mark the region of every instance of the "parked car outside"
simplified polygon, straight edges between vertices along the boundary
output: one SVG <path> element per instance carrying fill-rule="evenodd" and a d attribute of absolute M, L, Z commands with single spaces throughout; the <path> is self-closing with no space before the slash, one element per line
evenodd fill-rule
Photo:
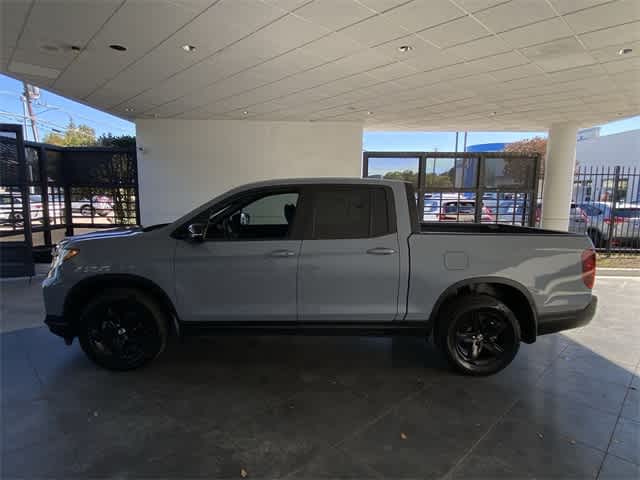
<path fill-rule="evenodd" d="M 22 225 L 24 218 L 23 219 L 22 199 L 20 193 L 0 193 L 0 224 L 7 225 Z"/>
<path fill-rule="evenodd" d="M 423 221 L 448 222 L 475 222 L 475 208 L 476 202 L 472 199 L 458 199 L 457 197 L 452 199 L 434 200 L 428 200 L 428 205 L 425 199 L 425 212 L 423 216 Z M 481 220 L 483 222 L 494 222 L 495 218 L 489 208 L 483 205 Z"/>
<path fill-rule="evenodd" d="M 615 240 L 622 246 L 640 247 L 640 206 L 633 204 L 627 204 L 620 207 L 616 208 L 614 226 L 615 224 L 613 236 Z"/>

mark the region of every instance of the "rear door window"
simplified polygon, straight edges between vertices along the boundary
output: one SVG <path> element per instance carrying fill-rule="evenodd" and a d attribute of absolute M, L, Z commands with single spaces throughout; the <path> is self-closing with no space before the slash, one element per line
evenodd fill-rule
<path fill-rule="evenodd" d="M 382 236 L 396 230 L 392 222 L 389 202 L 385 187 L 337 187 L 319 187 L 314 189 L 313 202 L 313 212 L 310 235 L 311 239 L 342 239 L 365 238 Z"/>

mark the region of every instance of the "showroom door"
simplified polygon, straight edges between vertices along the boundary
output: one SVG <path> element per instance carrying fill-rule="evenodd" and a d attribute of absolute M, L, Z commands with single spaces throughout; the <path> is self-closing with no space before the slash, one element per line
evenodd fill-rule
<path fill-rule="evenodd" d="M 315 186 L 311 198 L 312 213 L 305 229 L 298 275 L 298 289 L 299 317 L 301 321 L 392 321 L 397 317 L 400 268 L 399 246 L 391 189 L 384 187 L 361 186 Z"/>
<path fill-rule="evenodd" d="M 226 212 L 221 214 L 212 213 L 216 217 L 208 221 L 203 241 L 178 240 L 175 261 L 176 294 L 178 298 L 180 319 L 187 321 L 217 322 L 252 321 L 260 322 L 296 320 L 296 279 L 301 240 L 293 238 L 295 213 L 299 198 L 296 190 L 280 191 L 254 192 L 249 199 L 242 199 L 224 207 L 216 206 L 212 210 Z"/>

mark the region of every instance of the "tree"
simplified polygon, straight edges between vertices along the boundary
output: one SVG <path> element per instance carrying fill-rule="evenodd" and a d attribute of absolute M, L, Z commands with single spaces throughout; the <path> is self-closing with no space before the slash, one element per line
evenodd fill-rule
<path fill-rule="evenodd" d="M 96 145 L 96 137 L 94 129 L 86 125 L 81 124 L 77 126 L 71 121 L 70 121 L 64 133 L 51 132 L 44 137 L 43 141 L 46 143 L 61 146 L 89 146 Z"/>
<path fill-rule="evenodd" d="M 544 160 L 546 155 L 547 143 L 547 139 L 542 137 L 533 137 L 535 138 L 526 139 L 510 143 L 505 146 L 505 152 L 522 153 L 536 153 L 540 155 L 540 178 L 543 178 L 544 168 Z M 526 170 L 527 166 L 521 159 L 505 159 L 505 172 L 511 174 L 512 178 L 517 179 L 523 178 L 526 173 L 523 169 Z"/>
<path fill-rule="evenodd" d="M 384 178 L 392 180 L 400 180 L 410 182 L 417 186 L 418 172 L 408 169 L 401 171 L 394 171 L 385 173 Z"/>
<path fill-rule="evenodd" d="M 136 136 L 125 135 L 115 136 L 110 133 L 101 135 L 98 139 L 98 145 L 105 147 L 130 148 L 135 148 L 136 144 Z"/>

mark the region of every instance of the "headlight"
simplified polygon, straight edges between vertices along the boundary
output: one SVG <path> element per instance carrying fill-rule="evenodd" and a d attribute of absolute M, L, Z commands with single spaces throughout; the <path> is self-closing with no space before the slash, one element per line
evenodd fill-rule
<path fill-rule="evenodd" d="M 60 253 L 61 258 L 60 263 L 61 263 L 70 259 L 74 257 L 80 253 L 80 249 L 71 248 L 66 250 L 62 250 Z"/>
<path fill-rule="evenodd" d="M 49 271 L 47 277 L 49 278 L 53 276 L 55 271 L 60 267 L 62 263 L 74 257 L 79 254 L 80 250 L 75 248 L 66 248 L 58 246 L 52 253 L 52 263 Z"/>

